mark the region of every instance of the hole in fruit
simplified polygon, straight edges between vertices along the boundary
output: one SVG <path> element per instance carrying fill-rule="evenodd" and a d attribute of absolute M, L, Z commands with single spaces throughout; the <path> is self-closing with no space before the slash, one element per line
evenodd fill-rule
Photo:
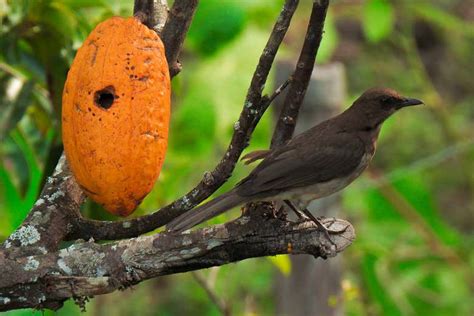
<path fill-rule="evenodd" d="M 116 97 L 115 94 L 115 90 L 113 86 L 108 86 L 103 89 L 96 91 L 94 95 L 94 103 L 98 106 L 104 109 L 109 109 L 112 105 Z"/>

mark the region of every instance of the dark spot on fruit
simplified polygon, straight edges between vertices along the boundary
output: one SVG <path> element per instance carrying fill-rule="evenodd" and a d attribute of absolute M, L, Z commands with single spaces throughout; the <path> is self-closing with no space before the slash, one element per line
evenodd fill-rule
<path fill-rule="evenodd" d="M 112 105 L 117 97 L 115 94 L 115 88 L 112 86 L 108 86 L 104 88 L 95 92 L 94 97 L 94 103 L 101 108 L 105 109 L 109 109 Z"/>

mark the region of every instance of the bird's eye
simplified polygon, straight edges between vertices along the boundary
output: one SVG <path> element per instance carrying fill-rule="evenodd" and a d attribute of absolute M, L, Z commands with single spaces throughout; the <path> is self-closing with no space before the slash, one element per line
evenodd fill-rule
<path fill-rule="evenodd" d="M 382 103 L 383 103 L 387 105 L 391 105 L 397 102 L 397 98 L 392 96 L 386 96 L 381 99 Z"/>

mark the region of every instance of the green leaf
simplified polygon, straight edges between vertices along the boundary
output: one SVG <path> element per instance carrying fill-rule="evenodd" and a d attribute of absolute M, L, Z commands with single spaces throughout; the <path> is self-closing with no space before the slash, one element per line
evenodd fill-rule
<path fill-rule="evenodd" d="M 448 226 L 440 215 L 435 205 L 435 200 L 431 193 L 428 189 L 422 177 L 411 176 L 395 181 L 394 185 L 397 189 L 423 219 L 426 223 L 429 226 L 442 242 L 448 245 L 459 245 L 459 236 L 456 232 Z"/>
<path fill-rule="evenodd" d="M 226 44 L 232 40 L 243 30 L 246 19 L 245 12 L 241 6 L 237 3 L 229 1 L 213 0 L 207 0 L 201 2 L 198 8 L 189 31 L 188 36 L 189 41 L 192 47 L 200 53 L 204 55 L 212 55 Z"/>
<path fill-rule="evenodd" d="M 22 200 L 12 180 L 11 176 L 8 171 L 4 166 L 3 161 L 0 161 L 0 183 L 2 183 L 2 186 L 0 186 L 0 196 L 4 203 L 0 209 L 0 218 L 1 224 L 0 228 L 4 230 L 9 230 L 4 234 L 10 233 L 15 227 L 13 224 L 14 220 L 11 219 L 15 212 L 23 207 Z"/>
<path fill-rule="evenodd" d="M 34 150 L 18 128 L 11 132 L 11 136 L 19 148 L 26 161 L 28 169 L 28 184 L 26 193 L 19 208 L 11 209 L 13 227 L 17 227 L 24 219 L 36 200 L 37 196 L 39 192 L 42 175 Z"/>
<path fill-rule="evenodd" d="M 390 35 L 393 29 L 394 25 L 394 13 L 392 5 L 386 0 L 368 0 L 365 4 L 363 10 L 363 17 L 362 24 L 365 36 L 371 42 L 376 43 Z"/>
<path fill-rule="evenodd" d="M 397 316 L 402 314 L 388 293 L 385 288 L 391 286 L 390 284 L 383 284 L 382 280 L 379 279 L 378 271 L 379 259 L 376 255 L 368 253 L 362 259 L 362 272 L 366 286 L 368 291 L 380 308 L 379 312 L 383 310 L 383 315 L 393 316 Z"/>
<path fill-rule="evenodd" d="M 75 15 L 71 8 L 68 7 L 59 1 L 52 1 L 49 6 L 46 10 L 45 14 L 42 16 L 43 20 L 42 22 L 49 26 L 53 30 L 63 35 L 63 37 L 70 40 L 74 37 L 77 24 L 77 20 Z"/>
<path fill-rule="evenodd" d="M 16 126 L 23 116 L 28 106 L 30 105 L 31 101 L 32 92 L 34 84 L 33 81 L 28 81 L 22 85 L 21 89 L 13 102 L 9 103 L 4 110 L 0 110 L 0 139 L 3 139 L 8 132 L 9 131 Z"/>
<path fill-rule="evenodd" d="M 289 276 L 291 272 L 291 261 L 288 255 L 275 255 L 277 256 L 273 256 L 267 257 L 270 262 L 285 276 Z"/>
<path fill-rule="evenodd" d="M 239 4 L 245 11 L 249 21 L 265 30 L 268 30 L 267 27 L 273 24 L 275 19 L 278 15 L 283 5 L 284 1 L 280 0 L 266 1 L 244 0 L 238 0 Z"/>
<path fill-rule="evenodd" d="M 18 0 L 16 1 L 8 1 L 8 3 L 4 4 L 3 3 L 0 5 L 2 13 L 0 16 L 4 14 L 8 15 L 8 19 L 11 25 L 16 25 L 20 23 L 24 19 L 28 12 L 30 4 L 25 1 Z M 2 22 L 5 21 L 4 19 Z"/>

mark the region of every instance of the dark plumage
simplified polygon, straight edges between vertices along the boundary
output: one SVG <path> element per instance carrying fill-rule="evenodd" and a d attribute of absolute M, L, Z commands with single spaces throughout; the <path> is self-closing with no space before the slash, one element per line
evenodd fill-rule
<path fill-rule="evenodd" d="M 287 200 L 296 199 L 311 200 L 327 196 L 344 188 L 360 175 L 362 171 L 366 169 L 375 151 L 376 142 L 382 123 L 392 114 L 402 107 L 413 105 L 422 104 L 420 100 L 402 97 L 395 90 L 374 88 L 366 91 L 344 112 L 298 135 L 282 146 L 272 150 L 262 151 L 251 153 L 243 158 L 251 162 L 260 159 L 264 159 L 248 176 L 241 181 L 230 191 L 203 205 L 180 216 L 167 225 L 168 230 L 180 232 L 220 214 L 233 207 L 247 202 L 261 200 Z"/>

